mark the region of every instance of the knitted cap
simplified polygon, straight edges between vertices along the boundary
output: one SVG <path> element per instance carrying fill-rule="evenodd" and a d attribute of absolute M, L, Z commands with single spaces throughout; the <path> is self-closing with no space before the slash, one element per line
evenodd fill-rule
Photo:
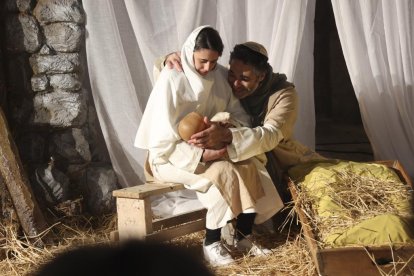
<path fill-rule="evenodd" d="M 267 51 L 264 46 L 258 43 L 251 41 L 250 41 L 240 44 L 243 45 L 254 51 L 259 53 L 265 56 L 266 57 L 268 57 Z"/>

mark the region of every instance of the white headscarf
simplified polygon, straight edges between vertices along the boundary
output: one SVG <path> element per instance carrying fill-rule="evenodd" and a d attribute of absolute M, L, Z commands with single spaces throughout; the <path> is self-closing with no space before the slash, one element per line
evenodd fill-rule
<path fill-rule="evenodd" d="M 184 72 L 188 80 L 195 95 L 199 97 L 202 92 L 204 94 L 209 93 L 214 82 L 214 74 L 210 73 L 203 77 L 196 70 L 194 64 L 194 60 L 193 58 L 196 38 L 202 29 L 212 26 L 204 25 L 206 26 L 201 26 L 195 29 L 189 36 L 186 40 L 182 48 L 181 53 L 181 60 Z"/>

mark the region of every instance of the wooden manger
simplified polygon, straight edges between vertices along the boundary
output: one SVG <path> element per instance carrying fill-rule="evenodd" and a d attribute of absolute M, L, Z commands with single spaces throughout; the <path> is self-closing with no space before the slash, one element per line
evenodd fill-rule
<path fill-rule="evenodd" d="M 414 245 L 410 244 L 397 246 L 393 245 L 381 246 L 351 246 L 336 248 L 321 248 L 318 243 L 315 233 L 308 218 L 305 214 L 304 210 L 301 209 L 298 195 L 299 191 L 295 183 L 289 179 L 289 186 L 295 206 L 295 211 L 298 216 L 301 223 L 306 241 L 319 275 L 336 275 L 334 276 L 346 275 L 406 275 L 412 271 L 414 264 Z M 412 188 L 413 184 L 401 165 L 398 161 L 381 161 L 377 163 L 385 165 L 395 171 L 399 177 L 401 181 Z"/>

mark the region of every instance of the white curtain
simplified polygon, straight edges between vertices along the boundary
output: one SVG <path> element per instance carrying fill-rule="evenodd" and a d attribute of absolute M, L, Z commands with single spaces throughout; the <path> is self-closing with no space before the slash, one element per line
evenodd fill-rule
<path fill-rule="evenodd" d="M 414 72 L 414 0 L 375 0 L 353 1 L 332 0 L 333 9 L 341 43 L 348 69 L 359 104 L 364 126 L 373 148 L 375 159 L 380 160 L 399 159 L 413 180 L 414 178 L 414 92 L 413 88 Z"/>
<path fill-rule="evenodd" d="M 296 139 L 313 148 L 315 141 L 314 135 L 315 121 L 313 95 L 313 27 L 315 0 L 136 0 L 115 1 L 109 0 L 84 0 L 83 4 L 87 17 L 86 32 L 86 51 L 91 87 L 100 122 L 114 167 L 119 176 L 121 185 L 128 186 L 135 185 L 144 181 L 142 169 L 146 153 L 133 147 L 133 141 L 152 86 L 152 73 L 153 63 L 156 58 L 170 52 L 182 49 L 181 45 L 190 32 L 199 25 L 209 24 L 216 28 L 221 35 L 226 48 L 219 63 L 227 66 L 230 51 L 235 44 L 250 40 L 262 43 L 269 51 L 270 62 L 276 72 L 286 73 L 289 81 L 295 82 L 300 98 L 299 119 L 296 128 Z"/>

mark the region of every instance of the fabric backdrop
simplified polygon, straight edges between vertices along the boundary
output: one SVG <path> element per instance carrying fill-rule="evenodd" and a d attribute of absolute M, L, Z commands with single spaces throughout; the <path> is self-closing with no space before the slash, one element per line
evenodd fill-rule
<path fill-rule="evenodd" d="M 294 82 L 298 91 L 300 104 L 299 119 L 296 128 L 296 139 L 313 148 L 315 141 L 315 120 L 313 96 L 313 28 L 315 0 L 136 0 L 115 1 L 109 0 L 84 0 L 83 4 L 87 15 L 86 34 L 86 49 L 89 75 L 93 97 L 101 126 L 114 168 L 118 175 L 121 186 L 131 186 L 144 182 L 143 166 L 146 152 L 133 147 L 133 141 L 149 95 L 152 87 L 152 69 L 155 58 L 179 49 L 190 32 L 198 26 L 208 24 L 216 28 L 221 34 L 225 47 L 223 55 L 219 62 L 224 65 L 228 64 L 229 52 L 235 44 L 251 40 L 261 43 L 268 49 L 270 63 L 277 72 L 285 73 L 290 81 Z"/>
<path fill-rule="evenodd" d="M 333 8 L 337 27 L 345 59 L 354 89 L 358 100 L 364 127 L 372 146 L 375 159 L 380 160 L 399 159 L 413 180 L 414 178 L 414 91 L 413 87 L 414 75 L 414 1 L 408 0 L 390 1 L 386 0 L 350 1 L 332 0 Z"/>

